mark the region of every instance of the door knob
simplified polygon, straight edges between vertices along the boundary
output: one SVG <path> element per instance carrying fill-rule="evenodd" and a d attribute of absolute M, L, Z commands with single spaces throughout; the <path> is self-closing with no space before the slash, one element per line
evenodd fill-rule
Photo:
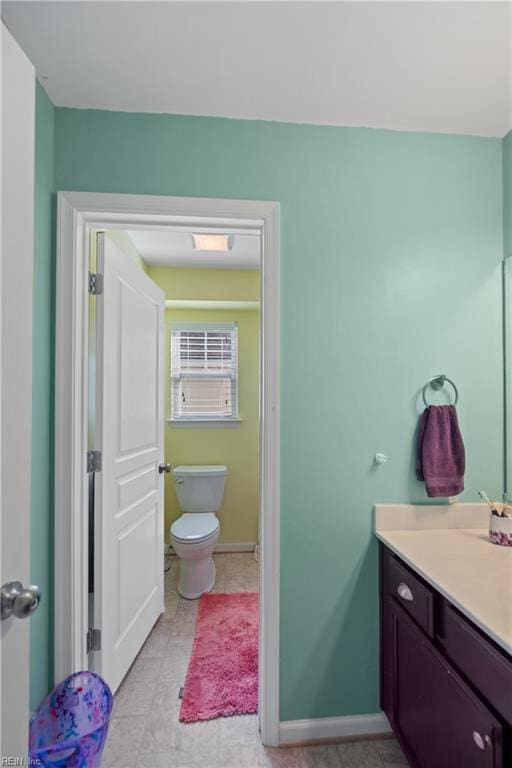
<path fill-rule="evenodd" d="M 15 581 L 4 584 L 0 591 L 0 612 L 2 620 L 9 618 L 12 615 L 21 619 L 26 618 L 33 614 L 37 609 L 41 600 L 41 591 L 37 585 L 31 585 L 25 588 L 19 581 Z"/>
<path fill-rule="evenodd" d="M 171 464 L 165 463 L 160 463 L 158 467 L 158 472 L 161 474 L 166 473 L 170 473 L 172 468 Z"/>

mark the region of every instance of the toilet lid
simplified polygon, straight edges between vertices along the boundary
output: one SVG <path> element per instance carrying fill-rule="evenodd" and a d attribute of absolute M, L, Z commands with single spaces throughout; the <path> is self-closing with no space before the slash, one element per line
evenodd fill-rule
<path fill-rule="evenodd" d="M 171 525 L 171 533 L 177 540 L 184 541 L 195 541 L 206 538 L 215 533 L 219 527 L 219 522 L 216 516 L 212 513 L 185 513 Z"/>

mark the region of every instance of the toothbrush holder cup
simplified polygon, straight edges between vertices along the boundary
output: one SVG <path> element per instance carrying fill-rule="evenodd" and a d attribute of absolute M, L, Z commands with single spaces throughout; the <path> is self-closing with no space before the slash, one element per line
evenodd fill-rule
<path fill-rule="evenodd" d="M 491 514 L 489 517 L 489 538 L 493 543 L 498 545 L 512 547 L 512 517 L 501 517 Z"/>

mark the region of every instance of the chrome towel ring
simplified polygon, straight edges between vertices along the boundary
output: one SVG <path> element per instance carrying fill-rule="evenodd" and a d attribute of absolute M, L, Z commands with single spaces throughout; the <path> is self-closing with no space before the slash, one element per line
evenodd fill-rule
<path fill-rule="evenodd" d="M 437 391 L 444 387 L 445 383 L 449 383 L 452 387 L 455 394 L 454 405 L 456 405 L 458 401 L 458 390 L 454 382 L 445 375 L 443 373 L 442 375 L 438 375 L 430 379 L 424 386 L 422 391 L 422 395 L 425 406 L 428 407 L 429 405 L 426 398 L 426 393 L 429 386 L 436 391 Z"/>

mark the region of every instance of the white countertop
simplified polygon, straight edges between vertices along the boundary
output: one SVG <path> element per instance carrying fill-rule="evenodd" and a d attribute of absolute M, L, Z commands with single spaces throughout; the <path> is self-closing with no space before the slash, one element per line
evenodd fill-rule
<path fill-rule="evenodd" d="M 375 505 L 375 531 L 378 538 L 505 650 L 512 655 L 512 548 L 498 546 L 489 542 L 487 526 L 488 512 L 484 505 L 475 504 L 469 505 L 458 504 L 445 507 L 430 505 L 426 516 L 426 506 L 400 505 Z M 424 526 L 428 517 L 428 527 Z"/>

